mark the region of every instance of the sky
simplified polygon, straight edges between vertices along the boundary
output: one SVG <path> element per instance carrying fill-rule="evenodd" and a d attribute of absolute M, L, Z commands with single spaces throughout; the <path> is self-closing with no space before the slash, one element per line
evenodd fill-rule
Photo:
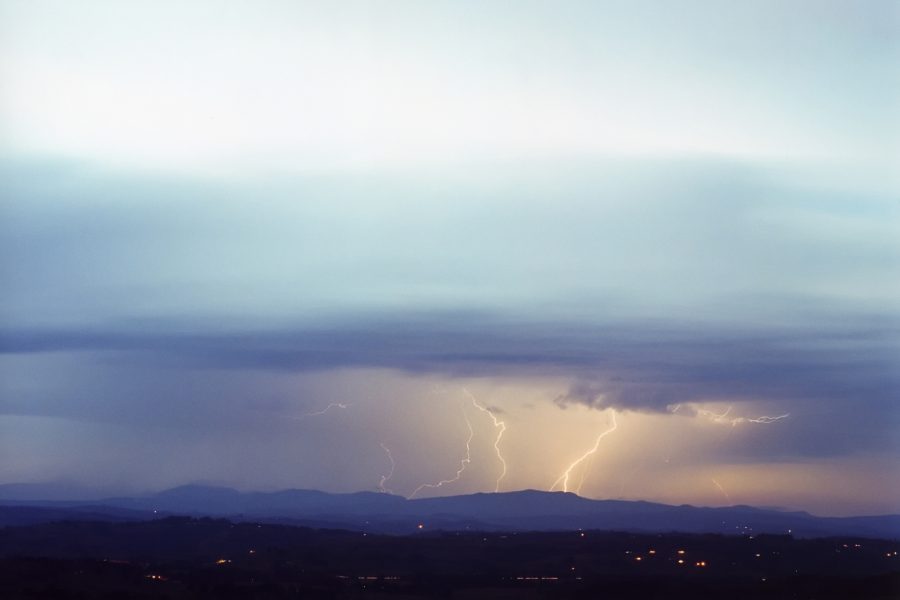
<path fill-rule="evenodd" d="M 414 497 L 533 488 L 575 491 L 585 496 L 718 506 L 736 504 L 802 509 L 824 515 L 900 513 L 900 4 L 890 1 L 771 1 L 353 2 L 0 1 L 0 483 L 61 482 L 103 493 L 143 493 L 196 481 L 245 489 L 381 490 Z"/>

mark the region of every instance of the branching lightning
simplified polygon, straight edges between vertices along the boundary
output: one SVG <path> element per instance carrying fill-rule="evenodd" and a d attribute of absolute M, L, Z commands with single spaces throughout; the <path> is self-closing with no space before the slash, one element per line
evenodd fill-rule
<path fill-rule="evenodd" d="M 580 457 L 569 465 L 562 475 L 554 482 L 550 488 L 550 492 L 560 486 L 563 492 L 569 492 L 569 480 L 573 470 L 579 465 L 594 455 L 598 450 L 601 442 L 603 438 L 612 433 L 617 429 L 617 424 L 615 411 L 611 409 L 610 411 L 612 426 L 598 435 L 592 448 L 587 451 Z M 579 492 L 584 481 L 583 478 L 575 492 Z"/>
<path fill-rule="evenodd" d="M 493 444 L 497 457 L 501 464 L 502 470 L 495 483 L 495 493 L 499 492 L 501 482 L 505 477 L 507 473 L 507 463 L 500 449 L 500 443 L 506 428 L 505 422 L 498 419 L 492 410 L 480 404 L 475 397 L 467 389 L 463 388 L 464 393 L 469 397 L 476 408 L 490 417 L 497 432 L 497 434 Z"/>
<path fill-rule="evenodd" d="M 311 417 L 324 415 L 332 409 L 336 408 L 338 409 L 345 410 L 349 408 L 353 404 L 347 403 L 336 403 L 334 402 L 327 405 L 324 409 L 317 411 L 302 414 L 294 418 L 302 420 Z"/>
<path fill-rule="evenodd" d="M 716 423 L 730 425 L 733 427 L 745 423 L 770 424 L 789 417 L 791 413 L 786 413 L 775 416 L 769 416 L 765 415 L 753 418 L 745 417 L 729 417 L 733 407 L 729 406 L 723 413 L 717 413 L 706 409 L 690 407 L 696 415 L 706 418 Z M 682 406 L 680 403 L 669 407 L 669 411 L 674 414 L 678 412 Z"/>
<path fill-rule="evenodd" d="M 739 422 L 745 421 L 755 423 L 772 423 L 790 416 L 790 413 L 787 413 L 780 415 L 772 417 L 773 416 L 763 416 L 756 418 L 754 418 L 739 420 Z"/>
<path fill-rule="evenodd" d="M 390 471 L 385 475 L 381 475 L 378 487 L 379 492 L 384 493 L 392 494 L 393 492 L 385 486 L 387 483 L 393 476 L 396 464 L 391 452 L 389 448 L 383 443 L 379 444 L 386 454 L 390 462 Z"/>
<path fill-rule="evenodd" d="M 459 480 L 466 468 L 471 463 L 471 442 L 474 436 L 474 430 L 468 417 L 463 409 L 463 416 L 469 431 L 469 434 L 465 444 L 466 448 L 465 456 L 461 459 L 459 468 L 453 478 L 439 481 L 433 484 L 426 483 L 419 486 L 410 494 L 409 498 L 412 499 L 423 489 L 436 489 L 448 484 L 453 483 Z"/>
<path fill-rule="evenodd" d="M 749 423 L 760 424 L 770 424 L 789 417 L 791 413 L 786 413 L 774 416 L 765 415 L 757 417 L 736 417 L 730 416 L 734 406 L 728 406 L 723 412 L 719 413 L 704 408 L 700 408 L 693 404 L 684 404 L 679 403 L 667 406 L 668 411 L 673 414 L 678 414 L 681 409 L 684 408 L 683 414 L 700 417 L 707 419 L 717 424 L 729 425 L 733 428 L 741 424 Z M 712 482 L 730 504 L 733 504 L 733 500 L 725 488 L 715 478 L 711 478 Z"/>
<path fill-rule="evenodd" d="M 733 427 L 736 423 L 727 418 L 733 407 L 729 406 L 724 412 L 718 413 L 705 409 L 697 409 L 695 414 L 708 419 L 716 423 L 723 423 L 721 424 L 730 423 Z"/>

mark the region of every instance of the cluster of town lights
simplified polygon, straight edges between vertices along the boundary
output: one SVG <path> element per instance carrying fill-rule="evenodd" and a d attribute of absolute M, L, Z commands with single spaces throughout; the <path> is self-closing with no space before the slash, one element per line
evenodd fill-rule
<path fill-rule="evenodd" d="M 680 565 L 687 564 L 683 557 L 687 554 L 686 550 L 678 549 L 675 554 L 680 558 L 676 558 L 676 563 Z M 706 560 L 695 561 L 695 567 L 707 568 L 708 564 Z M 633 561 L 640 562 L 644 561 L 644 556 L 640 555 L 636 555 Z M 649 549 L 647 554 L 652 556 L 657 554 L 656 549 Z M 630 554 L 633 552 L 629 550 L 625 554 Z"/>

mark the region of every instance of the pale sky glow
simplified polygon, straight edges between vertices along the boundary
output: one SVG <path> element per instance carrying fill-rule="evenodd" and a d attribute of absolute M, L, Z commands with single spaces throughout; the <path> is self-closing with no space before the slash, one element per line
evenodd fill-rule
<path fill-rule="evenodd" d="M 584 495 L 706 504 L 740 503 L 806 509 L 825 514 L 900 512 L 900 364 L 900 4 L 887 0 L 457 2 L 453 1 L 0 1 L 0 482 L 68 480 L 116 493 L 207 481 L 249 489 L 304 487 L 338 491 L 374 489 L 386 471 L 384 443 L 397 461 L 389 487 L 401 494 L 452 476 L 461 462 L 467 415 L 473 422 L 472 463 L 466 473 L 439 493 L 493 491 L 497 476 L 496 425 L 465 398 L 467 388 L 506 425 L 500 447 L 509 468 L 502 489 L 547 488 L 617 419 L 579 480 Z M 348 407 L 300 419 L 336 402 Z"/>
<path fill-rule="evenodd" d="M 814 23 L 789 24 L 795 10 L 780 3 L 759 3 L 716 15 L 688 2 L 678 19 L 612 2 L 604 11 L 587 3 L 565 3 L 504 14 L 499 4 L 389 3 L 378 7 L 366 4 L 228 3 L 220 14 L 219 3 L 62 3 L 6 2 L 3 71 L 7 153 L 47 154 L 123 168 L 223 174 L 240 166 L 243 172 L 384 168 L 415 164 L 539 157 L 715 155 L 760 160 L 875 159 L 895 138 L 884 127 L 897 88 L 896 45 L 885 39 L 877 4 L 846 22 L 847 5 L 834 4 Z M 744 31 L 740 19 L 758 23 L 760 30 Z M 864 65 L 851 59 L 866 52 Z M 691 13 L 705 14 L 705 19 L 689 20 Z"/>

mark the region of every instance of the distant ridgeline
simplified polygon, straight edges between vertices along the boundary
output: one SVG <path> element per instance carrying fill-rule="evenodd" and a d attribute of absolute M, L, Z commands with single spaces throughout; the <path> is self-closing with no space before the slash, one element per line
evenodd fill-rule
<path fill-rule="evenodd" d="M 267 493 L 254 492 L 246 493 L 226 488 L 190 485 L 146 496 L 80 500 L 4 499 L 4 486 L 0 486 L 0 525 L 22 525 L 71 519 L 106 521 L 148 520 L 170 515 L 213 516 L 239 521 L 257 521 L 396 534 L 425 530 L 470 531 L 545 531 L 603 530 L 614 531 L 709 533 L 749 535 L 767 534 L 787 534 L 797 537 L 817 537 L 847 535 L 876 538 L 900 539 L 900 515 L 862 517 L 817 517 L 804 512 L 787 512 L 743 506 L 713 508 L 684 505 L 676 506 L 639 501 L 591 500 L 570 493 L 527 490 L 518 492 L 488 493 L 409 500 L 392 494 L 368 492 L 333 494 L 311 490 L 289 490 Z"/>

